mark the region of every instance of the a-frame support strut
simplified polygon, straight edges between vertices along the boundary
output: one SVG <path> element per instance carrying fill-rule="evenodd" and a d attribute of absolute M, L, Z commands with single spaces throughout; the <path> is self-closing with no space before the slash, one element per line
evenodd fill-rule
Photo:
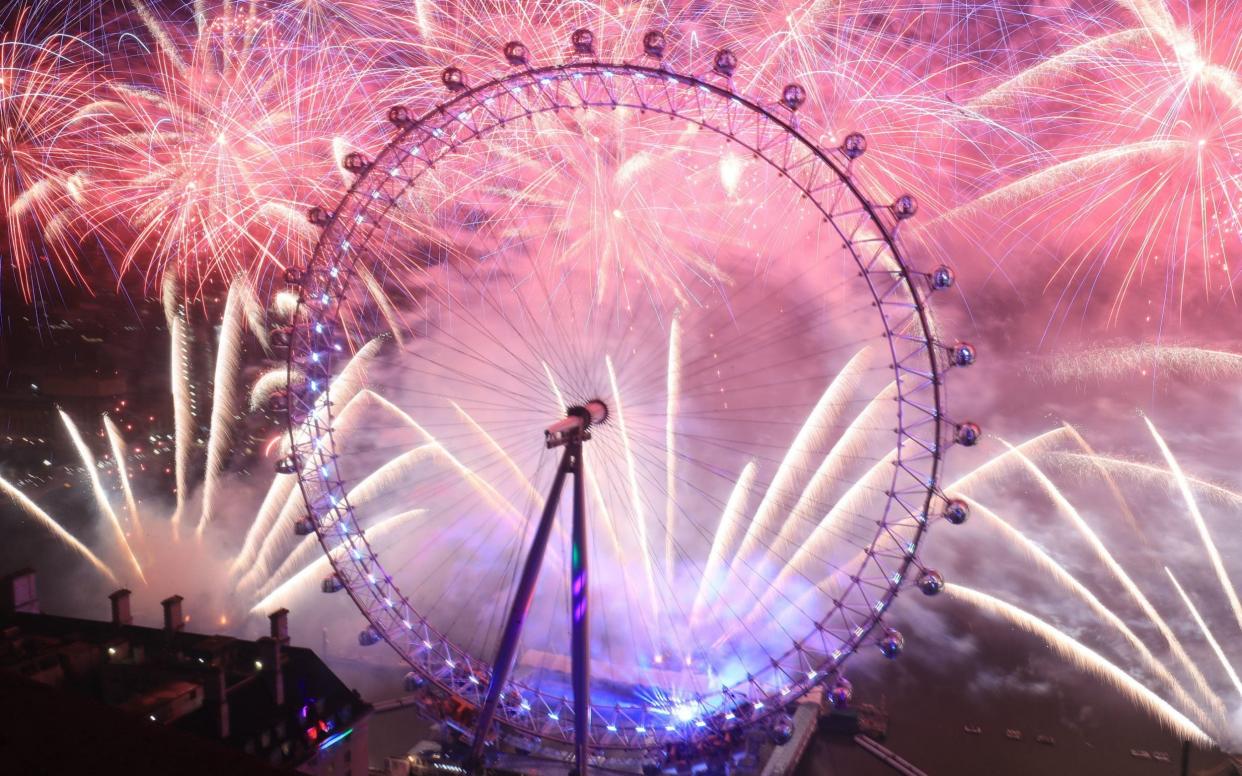
<path fill-rule="evenodd" d="M 484 746 L 512 668 L 525 619 L 530 607 L 567 475 L 574 477 L 571 561 L 571 646 L 572 680 L 575 727 L 574 748 L 578 776 L 587 776 L 589 751 L 588 742 L 590 726 L 590 668 L 587 554 L 587 535 L 582 443 L 590 438 L 588 428 L 592 422 L 601 422 L 608 412 L 602 402 L 592 401 L 585 407 L 570 407 L 566 421 L 562 421 L 547 432 L 548 447 L 564 446 L 564 450 L 534 536 L 502 634 L 485 700 L 478 718 L 469 761 L 477 768 L 481 765 Z"/>

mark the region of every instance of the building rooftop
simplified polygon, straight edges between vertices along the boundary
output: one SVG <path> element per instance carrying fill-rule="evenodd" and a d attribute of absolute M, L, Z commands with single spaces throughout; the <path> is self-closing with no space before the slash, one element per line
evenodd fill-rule
<path fill-rule="evenodd" d="M 127 590 L 113 593 L 111 621 L 96 621 L 50 615 L 39 612 L 32 571 L 23 571 L 4 580 L 6 599 L 0 607 L 0 676 L 30 706 L 31 714 L 21 714 L 24 724 L 49 731 L 49 740 L 63 732 L 74 735 L 55 710 L 62 706 L 86 717 L 89 711 L 107 720 L 104 726 L 130 738 L 129 747 L 147 747 L 147 739 L 171 728 L 177 741 L 184 734 L 245 756 L 260 765 L 305 769 L 326 751 L 352 736 L 355 727 L 364 724 L 372 709 L 310 650 L 288 645 L 286 610 L 272 614 L 272 635 L 255 641 L 183 631 L 182 599 L 176 595 L 164 601 L 164 628 L 137 626 L 130 621 Z M 51 757 L 40 736 L 22 742 L 22 748 Z M 178 756 L 177 772 L 185 772 Z M 361 753 L 363 773 L 367 757 Z"/>

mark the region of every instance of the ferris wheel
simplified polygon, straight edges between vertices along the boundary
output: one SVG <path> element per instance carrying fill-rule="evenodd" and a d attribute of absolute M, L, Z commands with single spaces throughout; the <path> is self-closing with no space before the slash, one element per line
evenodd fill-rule
<path fill-rule="evenodd" d="M 940 341 L 925 301 L 929 293 L 953 285 L 951 269 L 907 267 L 895 238 L 917 207 L 909 195 L 881 205 L 865 196 L 855 174 L 867 142 L 857 133 L 824 150 L 800 128 L 803 87 L 786 85 L 769 104 L 734 92 L 736 56 L 720 49 L 700 77 L 669 67 L 663 33 L 646 33 L 639 62 L 603 62 L 589 30 L 577 30 L 568 61 L 538 67 L 518 41 L 503 47 L 510 73 L 475 85 L 455 66 L 442 70 L 443 100 L 422 110 L 398 105 L 387 113 L 397 135 L 373 160 L 355 152 L 345 161 L 357 180 L 334 210 L 311 209 L 322 236 L 309 264 L 287 276 L 300 290 L 289 335 L 290 452 L 284 468 L 298 473 L 307 516 L 334 568 L 322 589 L 347 592 L 367 620 L 360 644 L 388 643 L 411 667 L 410 686 L 425 686 L 479 755 L 498 747 L 559 750 L 582 771 L 603 757 L 628 758 L 658 768 L 675 746 L 726 745 L 751 729 L 788 735 L 784 708 L 816 686 L 827 686 L 835 703 L 850 698 L 841 665 L 866 644 L 895 658 L 904 639 L 881 621 L 897 593 L 909 584 L 935 595 L 945 582 L 916 558 L 930 521 L 964 521 L 967 508 L 937 490 L 943 455 L 951 444 L 974 445 L 981 431 L 947 415 L 944 374 L 975 361 L 971 345 Z"/>

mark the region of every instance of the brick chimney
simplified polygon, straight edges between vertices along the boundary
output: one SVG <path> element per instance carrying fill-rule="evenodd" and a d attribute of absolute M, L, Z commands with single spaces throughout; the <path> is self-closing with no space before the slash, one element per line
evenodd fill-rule
<path fill-rule="evenodd" d="M 270 627 L 270 638 L 278 640 L 282 644 L 287 646 L 290 642 L 288 627 L 288 617 L 289 611 L 285 608 L 281 608 L 269 615 Z"/>
<path fill-rule="evenodd" d="M 275 704 L 279 707 L 283 706 L 285 701 L 282 662 L 282 643 L 279 639 L 271 637 L 265 637 L 258 640 L 263 668 L 263 670 L 271 669 L 273 676 L 273 690 Z"/>
<path fill-rule="evenodd" d="M 164 614 L 164 629 L 171 634 L 182 630 L 184 625 L 184 620 L 182 612 L 182 607 L 183 597 L 179 595 L 175 595 L 166 599 L 161 602 Z"/>
<path fill-rule="evenodd" d="M 130 603 L 131 591 L 123 588 L 108 595 L 111 603 L 111 621 L 113 625 L 119 626 L 132 624 L 131 608 Z"/>
<path fill-rule="evenodd" d="M 35 569 L 25 568 L 5 577 L 0 592 L 0 609 L 9 612 L 31 613 L 36 614 L 40 612 L 37 591 Z"/>

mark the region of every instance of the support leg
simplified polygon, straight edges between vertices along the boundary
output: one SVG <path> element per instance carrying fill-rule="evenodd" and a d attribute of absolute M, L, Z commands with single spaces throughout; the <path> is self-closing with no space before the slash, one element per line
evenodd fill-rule
<path fill-rule="evenodd" d="M 473 767 L 479 767 L 486 738 L 490 730 L 502 692 L 511 671 L 524 621 L 530 606 L 566 476 L 580 457 L 580 445 L 569 445 L 564 452 L 548 497 L 507 618 L 493 667 L 485 702 L 480 712 L 470 756 Z"/>
<path fill-rule="evenodd" d="M 573 694 L 575 721 L 575 755 L 578 776 L 588 776 L 588 736 L 591 720 L 589 689 L 590 675 L 588 598 L 588 548 L 585 503 L 585 486 L 580 445 L 575 452 L 573 465 L 574 483 L 574 501 L 573 506 L 571 572 L 572 602 L 572 642 L 571 646 Z"/>

